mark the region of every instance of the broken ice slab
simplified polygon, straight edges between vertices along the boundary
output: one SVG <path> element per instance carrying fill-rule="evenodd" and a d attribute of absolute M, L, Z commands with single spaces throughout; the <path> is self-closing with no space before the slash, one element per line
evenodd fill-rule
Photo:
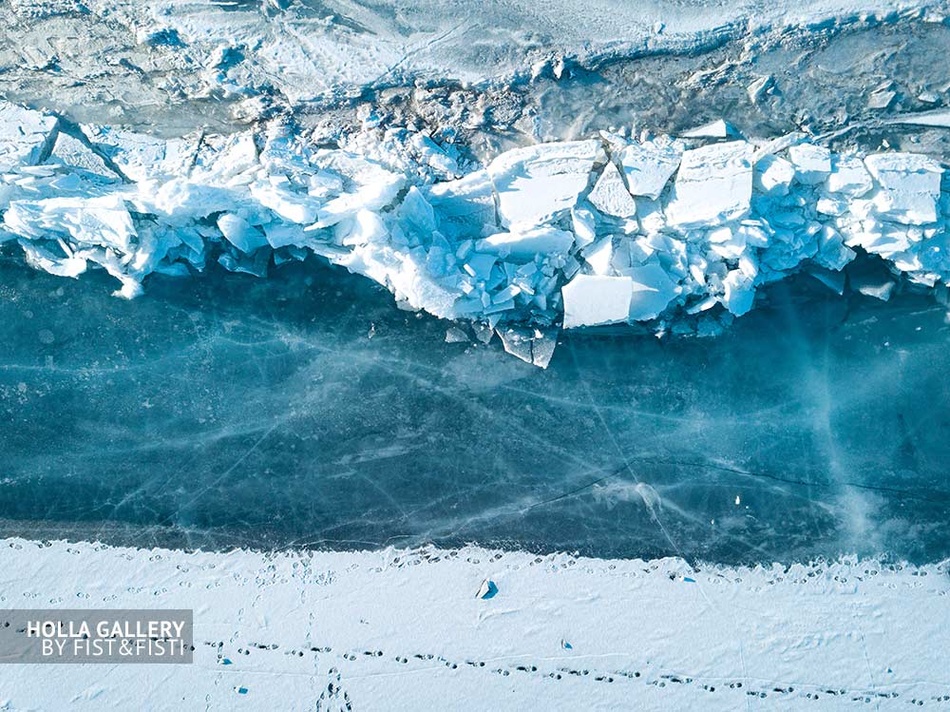
<path fill-rule="evenodd" d="M 795 169 L 797 181 L 806 185 L 814 185 L 822 182 L 831 173 L 831 154 L 828 149 L 814 144 L 803 143 L 791 146 L 788 150 L 789 159 Z"/>
<path fill-rule="evenodd" d="M 721 119 L 718 119 L 685 132 L 680 135 L 684 138 L 698 138 L 715 139 L 736 138 L 741 134 L 729 123 Z"/>
<path fill-rule="evenodd" d="M 530 260 L 539 255 L 567 254 L 574 242 L 574 237 L 572 233 L 554 228 L 544 227 L 520 232 L 508 232 L 495 234 L 476 242 L 475 247 L 477 252 L 497 255 L 505 259 L 511 259 L 519 261 Z"/>
<path fill-rule="evenodd" d="M 632 143 L 624 147 L 619 153 L 619 158 L 629 191 L 633 196 L 641 196 L 654 200 L 658 198 L 680 163 L 684 149 L 681 142 L 657 140 L 640 143 Z"/>
<path fill-rule="evenodd" d="M 53 117 L 0 100 L 0 173 L 6 173 L 20 166 L 33 165 L 42 160 L 48 152 L 55 137 L 58 120 Z"/>
<path fill-rule="evenodd" d="M 317 211 L 322 202 L 315 199 L 306 193 L 297 192 L 291 189 L 289 180 L 284 176 L 269 176 L 265 179 L 259 179 L 249 186 L 252 197 L 283 220 L 300 225 L 312 224 L 317 218 Z"/>
<path fill-rule="evenodd" d="M 842 193 L 854 197 L 861 197 L 873 188 L 873 182 L 870 174 L 860 158 L 853 156 L 832 156 L 832 170 L 826 181 L 826 189 L 833 193 Z"/>
<path fill-rule="evenodd" d="M 83 132 L 101 154 L 105 156 L 130 180 L 138 182 L 160 177 L 186 174 L 189 167 L 194 159 L 201 137 L 177 138 L 165 140 L 149 135 L 102 126 L 83 126 Z"/>
<path fill-rule="evenodd" d="M 707 146 L 685 152 L 674 184 L 672 197 L 666 211 L 669 222 L 682 227 L 713 225 L 742 217 L 749 211 L 752 192 L 752 146 L 743 140 Z"/>
<path fill-rule="evenodd" d="M 772 154 L 767 154 L 758 161 L 755 166 L 753 182 L 755 189 L 769 196 L 784 196 L 788 194 L 796 173 L 795 166 L 787 160 Z"/>
<path fill-rule="evenodd" d="M 612 162 L 608 162 L 587 198 L 590 203 L 603 214 L 621 218 L 631 217 L 636 214 L 636 203 L 625 185 L 618 169 Z"/>
<path fill-rule="evenodd" d="M 81 177 L 97 181 L 110 183 L 119 181 L 121 176 L 108 166 L 104 159 L 82 140 L 63 131 L 59 131 L 47 163 L 57 163 L 69 168 L 76 169 Z"/>
<path fill-rule="evenodd" d="M 526 327 L 517 327 L 508 326 L 496 329 L 506 352 L 530 364 L 543 368 L 547 368 L 553 356 L 557 341 L 557 330 Z"/>
<path fill-rule="evenodd" d="M 490 163 L 487 169 L 497 193 L 499 215 L 504 226 L 530 228 L 548 221 L 575 205 L 580 193 L 587 188 L 595 164 L 606 162 L 606 156 L 599 140 L 540 144 L 512 150 L 503 154 Z"/>
<path fill-rule="evenodd" d="M 565 329 L 586 326 L 616 323 L 626 321 L 629 315 L 633 284 L 629 277 L 596 276 L 579 274 L 561 289 L 564 305 L 564 316 L 563 325 Z"/>
<path fill-rule="evenodd" d="M 942 128 L 950 128 L 950 110 L 946 109 L 938 109 L 940 110 L 929 111 L 903 115 L 888 119 L 887 123 L 923 126 Z M 921 94 L 921 100 L 924 101 L 933 97 L 935 101 L 937 96 L 930 94 L 925 100 Z"/>
<path fill-rule="evenodd" d="M 864 161 L 868 170 L 881 187 L 874 200 L 877 210 L 887 219 L 910 225 L 921 225 L 935 222 L 937 218 L 937 199 L 940 195 L 940 187 L 943 170 L 937 162 L 927 156 L 911 153 L 881 153 L 867 156 Z"/>
<path fill-rule="evenodd" d="M 233 213 L 224 213 L 217 219 L 217 226 L 226 239 L 237 248 L 247 254 L 269 243 L 264 233 L 251 225 L 243 218 Z"/>
<path fill-rule="evenodd" d="M 486 226 L 493 228 L 497 225 L 494 191 L 489 174 L 486 170 L 478 170 L 459 179 L 435 184 L 426 187 L 423 191 L 424 196 L 432 207 L 438 219 L 438 228 L 443 235 L 452 240 L 475 239 L 483 237 Z"/>
<path fill-rule="evenodd" d="M 13 201 L 4 215 L 3 222 L 5 228 L 18 235 L 32 239 L 54 239 L 67 236 L 81 246 L 101 246 L 113 248 L 124 254 L 130 250 L 135 229 L 130 215 L 121 196 L 113 194 L 99 197 L 73 197 L 51 198 L 35 201 Z"/>
<path fill-rule="evenodd" d="M 631 293 L 627 317 L 630 322 L 641 321 L 647 321 L 656 317 L 665 310 L 678 293 L 676 286 L 668 273 L 657 264 L 650 264 L 624 270 L 624 274 L 630 278 Z"/>

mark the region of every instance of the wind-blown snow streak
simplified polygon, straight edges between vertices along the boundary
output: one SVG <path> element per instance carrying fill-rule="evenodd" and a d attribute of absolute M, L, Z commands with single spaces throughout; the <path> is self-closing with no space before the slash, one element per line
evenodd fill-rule
<path fill-rule="evenodd" d="M 104 127 L 82 127 L 9 104 L 0 105 L 0 241 L 17 242 L 31 266 L 71 278 L 98 264 L 121 282 L 120 295 L 136 297 L 149 273 L 184 276 L 215 261 L 227 269 L 264 276 L 269 265 L 315 254 L 386 286 L 406 308 L 424 310 L 444 319 L 476 319 L 498 330 L 508 350 L 543 367 L 550 360 L 556 328 L 643 321 L 657 331 L 715 331 L 752 308 L 757 288 L 806 269 L 840 293 L 846 288 L 843 269 L 861 249 L 884 260 L 894 275 L 931 289 L 950 280 L 947 222 L 950 217 L 950 193 L 941 164 L 925 155 L 890 151 L 866 156 L 835 155 L 798 134 L 759 144 L 737 138 L 722 122 L 681 138 L 604 134 L 587 140 L 535 145 L 504 152 L 483 168 L 464 171 L 451 148 L 443 149 L 424 134 L 392 129 L 381 138 L 357 137 L 348 147 L 328 149 L 313 145 L 284 120 L 230 136 L 202 135 L 167 141 Z M 895 279 L 851 284 L 852 288 L 887 299 Z"/>

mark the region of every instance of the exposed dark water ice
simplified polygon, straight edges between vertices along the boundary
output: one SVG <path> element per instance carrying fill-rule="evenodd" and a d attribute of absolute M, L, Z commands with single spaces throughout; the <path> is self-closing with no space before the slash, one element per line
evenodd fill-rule
<path fill-rule="evenodd" d="M 946 309 L 928 297 L 903 295 L 886 304 L 862 297 L 840 298 L 806 277 L 771 288 L 767 301 L 718 338 L 660 339 L 620 330 L 565 334 L 547 372 L 505 355 L 499 345 L 447 344 L 444 322 L 397 310 L 382 289 L 316 264 L 285 266 L 265 280 L 213 271 L 199 280 L 152 280 L 145 297 L 130 302 L 110 297 L 108 277 L 92 274 L 74 282 L 0 260 L 0 536 L 88 538 L 133 545 L 367 548 L 433 542 L 447 546 L 468 542 L 623 557 L 679 554 L 691 559 L 723 562 L 790 561 L 857 552 L 928 562 L 950 556 L 950 378 Z"/>

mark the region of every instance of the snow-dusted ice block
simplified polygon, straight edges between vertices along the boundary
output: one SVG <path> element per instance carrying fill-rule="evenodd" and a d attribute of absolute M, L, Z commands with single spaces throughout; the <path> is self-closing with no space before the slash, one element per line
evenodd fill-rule
<path fill-rule="evenodd" d="M 623 271 L 631 278 L 632 293 L 628 313 L 628 321 L 647 321 L 655 318 L 665 310 L 677 294 L 676 286 L 668 273 L 657 264 L 650 264 L 632 268 Z"/>
<path fill-rule="evenodd" d="M 755 167 L 753 183 L 755 189 L 767 195 L 774 196 L 783 196 L 788 194 L 796 173 L 795 166 L 790 162 L 778 156 L 768 154 L 758 161 Z"/>
<path fill-rule="evenodd" d="M 658 198 L 680 164 L 684 148 L 680 142 L 657 140 L 650 142 L 629 144 L 620 151 L 619 157 L 629 191 L 632 195 L 646 197 L 654 200 Z"/>
<path fill-rule="evenodd" d="M 72 238 L 78 246 L 100 246 L 112 248 L 121 252 L 130 251 L 135 229 L 130 215 L 121 197 L 117 195 L 108 195 L 100 197 L 76 198 L 71 197 L 53 198 L 36 201 L 17 201 L 12 203 L 4 216 L 4 226 L 16 234 L 33 239 L 64 237 Z"/>
<path fill-rule="evenodd" d="M 614 323 L 626 321 L 629 314 L 632 291 L 632 280 L 628 277 L 617 277 L 582 275 L 576 275 L 573 280 L 561 289 L 564 302 L 564 315 L 563 328 L 571 328 Z"/>
<path fill-rule="evenodd" d="M 873 182 L 870 174 L 861 159 L 855 156 L 832 156 L 832 171 L 828 177 L 826 183 L 827 191 L 834 193 L 841 193 L 854 197 L 859 197 L 864 195 L 873 188 Z"/>
<path fill-rule="evenodd" d="M 795 169 L 797 181 L 806 185 L 814 185 L 822 182 L 831 173 L 831 154 L 829 150 L 821 146 L 805 143 L 791 146 L 788 150 L 789 159 Z"/>
<path fill-rule="evenodd" d="M 619 171 L 613 163 L 607 163 L 602 173 L 594 187 L 589 194 L 587 199 L 593 206 L 603 214 L 623 218 L 630 217 L 636 214 L 636 203 L 626 187 Z"/>
<path fill-rule="evenodd" d="M 96 181 L 113 182 L 118 181 L 119 175 L 109 167 L 103 159 L 81 140 L 60 130 L 57 135 L 50 155 L 46 162 L 52 164 L 61 164 L 70 168 L 79 169 L 79 175 Z"/>
<path fill-rule="evenodd" d="M 0 100 L 0 174 L 22 165 L 33 165 L 41 159 L 44 151 L 49 149 L 51 141 L 54 137 L 58 120 L 53 117 Z"/>
<path fill-rule="evenodd" d="M 666 212 L 669 223 L 683 227 L 713 225 L 742 217 L 749 211 L 752 194 L 752 146 L 743 140 L 707 146 L 685 152 L 674 184 L 672 196 Z"/>
<path fill-rule="evenodd" d="M 543 144 L 516 149 L 503 154 L 490 163 L 487 169 L 498 196 L 499 214 L 504 225 L 508 227 L 532 227 L 543 223 L 575 205 L 580 193 L 587 188 L 595 164 L 604 162 L 606 158 L 600 140 L 579 141 Z"/>
<path fill-rule="evenodd" d="M 937 199 L 940 195 L 942 169 L 937 162 L 924 155 L 909 153 L 882 153 L 865 157 L 865 164 L 873 177 L 881 186 L 873 201 L 879 213 L 887 219 L 910 225 L 921 225 L 935 222 L 937 218 Z"/>
<path fill-rule="evenodd" d="M 474 245 L 477 252 L 497 255 L 502 258 L 509 258 L 520 261 L 531 259 L 538 255 L 566 254 L 570 249 L 574 240 L 572 233 L 554 228 L 537 228 L 537 229 L 514 232 L 499 233 L 480 240 Z"/>
<path fill-rule="evenodd" d="M 483 236 L 486 226 L 496 226 L 496 215 L 495 196 L 490 176 L 487 170 L 480 170 L 471 173 L 457 180 L 438 183 L 425 188 L 423 194 L 437 215 L 438 228 L 448 239 L 473 239 Z"/>

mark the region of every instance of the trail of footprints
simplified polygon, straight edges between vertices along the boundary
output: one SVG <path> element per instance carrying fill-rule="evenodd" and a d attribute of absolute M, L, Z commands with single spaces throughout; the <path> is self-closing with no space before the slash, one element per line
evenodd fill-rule
<path fill-rule="evenodd" d="M 537 665 L 527 664 L 492 666 L 487 661 L 476 660 L 452 661 L 442 656 L 429 653 L 417 653 L 409 656 L 395 655 L 391 658 L 401 665 L 437 663 L 455 671 L 462 665 L 506 677 L 523 674 L 543 676 L 557 681 L 574 677 L 589 679 L 592 683 L 611 684 L 618 682 L 636 682 L 660 688 L 670 685 L 697 685 L 708 694 L 727 690 L 738 692 L 744 690 L 746 696 L 760 699 L 793 694 L 796 688 L 790 685 L 755 689 L 749 688 L 741 681 L 728 681 L 715 684 L 703 683 L 689 676 L 672 674 L 660 674 L 654 677 L 646 677 L 639 671 L 610 671 L 562 666 L 550 671 L 541 670 Z M 804 693 L 805 699 L 816 701 L 832 698 L 839 702 L 867 704 L 884 699 L 897 699 L 901 694 L 895 691 L 865 691 L 828 687 Z M 349 696 L 341 685 L 341 675 L 337 667 L 331 667 L 329 673 L 331 680 L 321 694 L 316 705 L 317 712 L 353 711 Z M 333 655 L 352 663 L 370 658 L 375 659 L 385 657 L 384 650 L 373 650 L 334 652 L 330 646 L 310 646 L 304 649 L 284 651 L 285 656 L 302 657 L 308 654 L 319 655 Z M 937 704 L 950 709 L 950 694 L 925 698 L 910 697 L 905 702 L 916 707 Z M 279 644 L 253 643 L 237 649 L 242 656 L 251 655 L 251 648 L 264 651 L 277 651 Z M 204 643 L 218 649 L 217 657 L 219 664 L 225 660 L 223 653 L 224 641 Z"/>
<path fill-rule="evenodd" d="M 672 685 L 698 685 L 705 693 L 715 694 L 726 690 L 759 699 L 780 698 L 795 693 L 796 688 L 790 685 L 753 689 L 738 680 L 713 683 L 704 683 L 686 675 L 666 674 L 646 676 L 640 671 L 612 671 L 562 666 L 551 670 L 543 670 L 535 665 L 493 665 L 481 660 L 452 661 L 430 653 L 418 653 L 410 655 L 395 655 L 391 658 L 401 665 L 440 664 L 451 670 L 459 669 L 462 665 L 506 677 L 517 675 L 543 676 L 556 681 L 577 677 L 590 680 L 592 684 L 638 683 L 663 688 Z M 849 690 L 830 686 L 803 692 L 806 700 L 846 702 L 866 704 L 885 699 L 897 699 L 902 696 L 896 691 Z M 341 675 L 336 667 L 330 667 L 331 680 L 318 699 L 316 709 L 320 712 L 353 711 L 348 694 L 341 688 Z M 309 646 L 305 648 L 284 651 L 284 655 L 298 657 L 308 655 L 333 655 L 350 663 L 385 657 L 384 650 L 372 650 L 336 652 L 329 646 Z M 459 558 L 462 552 L 455 550 L 439 551 L 423 548 L 410 553 L 396 556 L 386 564 L 398 568 Z M 793 577 L 788 568 L 763 584 L 769 585 L 786 580 L 797 585 L 806 585 L 825 571 L 819 564 Z M 529 562 L 528 566 L 553 564 L 559 568 L 569 568 L 579 563 L 574 557 L 539 556 Z M 950 708 L 950 694 L 924 698 L 906 697 L 903 701 L 912 706 L 938 705 L 942 708 Z M 880 564 L 850 572 L 859 581 L 876 576 L 881 569 L 901 571 L 902 564 Z M 252 643 L 238 649 L 238 654 L 246 656 L 254 649 L 274 652 L 280 647 L 276 644 Z M 642 570 L 644 574 L 654 574 L 659 567 L 657 563 L 647 563 Z M 218 661 L 222 662 L 224 641 L 204 644 L 218 648 Z M 487 560 L 497 562 L 505 556 L 498 551 Z M 476 565 L 480 564 L 479 558 L 465 557 L 466 562 Z M 938 567 L 938 573 L 950 573 L 946 568 Z M 911 574 L 925 576 L 925 570 Z M 733 582 L 742 583 L 742 577 L 736 577 Z"/>

